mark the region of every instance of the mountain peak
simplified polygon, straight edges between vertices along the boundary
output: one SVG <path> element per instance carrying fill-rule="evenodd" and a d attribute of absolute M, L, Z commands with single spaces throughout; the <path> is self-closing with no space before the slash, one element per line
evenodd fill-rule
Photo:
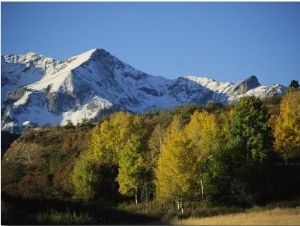
<path fill-rule="evenodd" d="M 41 56 L 41 55 L 35 52 L 29 52 L 26 54 L 24 55 L 31 56 Z"/>
<path fill-rule="evenodd" d="M 260 85 L 258 81 L 258 78 L 254 75 L 251 76 L 243 81 L 245 81 L 245 82 L 253 85 L 254 86 L 259 86 Z"/>
<path fill-rule="evenodd" d="M 261 85 L 260 84 L 258 81 L 257 77 L 254 75 L 251 76 L 243 81 L 240 82 L 235 85 L 234 91 L 237 91 L 237 94 L 243 94 L 252 89 L 256 88 Z"/>
<path fill-rule="evenodd" d="M 100 48 L 96 48 L 96 49 L 89 50 L 91 51 L 91 54 L 92 58 L 103 59 L 108 58 L 112 58 L 110 59 L 115 58 L 116 60 L 116 57 L 112 56 L 109 52 L 105 50 Z"/>
<path fill-rule="evenodd" d="M 104 55 L 110 54 L 109 52 L 101 48 L 94 48 L 92 49 L 91 49 L 83 53 L 78 55 L 78 56 L 83 55 L 90 55 L 92 56 L 96 54 L 97 55 L 101 54 Z"/>

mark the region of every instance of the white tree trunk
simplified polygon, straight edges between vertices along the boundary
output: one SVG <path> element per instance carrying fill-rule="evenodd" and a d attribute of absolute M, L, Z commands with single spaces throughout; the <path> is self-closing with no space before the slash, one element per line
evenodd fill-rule
<path fill-rule="evenodd" d="M 135 203 L 138 204 L 138 189 L 136 187 L 135 194 Z"/>
<path fill-rule="evenodd" d="M 201 192 L 201 196 L 203 200 L 204 194 L 204 188 L 202 179 L 200 179 Z"/>
<path fill-rule="evenodd" d="M 180 206 L 182 214 L 184 213 L 184 207 L 182 197 L 180 201 Z"/>

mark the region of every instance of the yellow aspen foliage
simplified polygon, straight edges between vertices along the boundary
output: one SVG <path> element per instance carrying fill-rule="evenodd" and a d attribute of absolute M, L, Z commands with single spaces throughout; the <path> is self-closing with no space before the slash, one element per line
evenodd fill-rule
<path fill-rule="evenodd" d="M 162 123 L 158 123 L 153 130 L 151 135 L 148 141 L 149 150 L 149 157 L 150 161 L 149 162 L 150 166 L 149 167 L 155 168 L 157 163 L 158 156 L 160 155 L 163 141 L 165 133 L 165 128 L 160 124 Z"/>
<path fill-rule="evenodd" d="M 93 129 L 92 136 L 90 146 L 90 151 L 96 160 L 102 162 L 117 164 L 119 159 L 119 153 L 123 150 L 126 143 L 130 138 L 134 134 L 139 136 L 143 136 L 143 127 L 142 120 L 140 116 L 134 116 L 129 113 L 122 112 L 118 112 L 110 116 L 108 120 L 104 121 Z"/>
<path fill-rule="evenodd" d="M 222 144 L 221 144 L 223 148 L 227 143 L 228 141 L 228 131 L 232 122 L 233 114 L 233 110 L 231 110 L 227 112 L 222 112 L 216 120 L 217 120 L 219 131 L 219 137 Z"/>
<path fill-rule="evenodd" d="M 112 140 L 116 147 L 116 144 L 120 144 L 121 143 L 123 144 L 129 139 L 131 130 L 133 130 L 131 128 L 133 127 L 132 120 L 132 116 L 127 112 L 120 112 L 113 114 L 110 118 L 110 123 L 112 127 L 112 131 L 110 132 L 113 132 L 114 136 Z"/>
<path fill-rule="evenodd" d="M 173 121 L 167 130 L 162 147 L 162 151 L 159 157 L 156 172 L 157 198 L 161 200 L 177 200 L 180 198 L 185 198 L 186 196 L 193 195 L 196 189 L 198 180 L 197 177 L 197 165 L 196 161 L 197 157 L 185 132 L 181 120 L 178 116 L 175 116 Z"/>
<path fill-rule="evenodd" d="M 277 152 L 283 157 L 286 162 L 294 158 L 300 158 L 300 90 L 290 89 L 284 96 L 280 105 L 280 113 L 277 118 L 274 131 L 275 141 L 274 147 Z"/>
<path fill-rule="evenodd" d="M 141 137 L 143 136 L 143 129 L 142 120 L 140 116 L 136 115 L 134 116 L 127 112 L 119 112 L 115 114 L 110 118 L 110 122 L 112 127 L 111 133 L 112 132 L 114 136 L 112 140 L 114 144 L 115 149 L 118 155 L 122 150 L 126 143 L 131 137 L 133 134 L 138 136 Z"/>
<path fill-rule="evenodd" d="M 191 117 L 190 123 L 186 126 L 186 133 L 191 141 L 194 152 L 196 155 L 195 163 L 196 161 L 198 166 L 199 182 L 199 186 L 201 190 L 201 194 L 202 198 L 206 190 L 206 183 L 204 179 L 207 173 L 208 165 L 212 159 L 213 153 L 219 149 L 221 144 L 220 139 L 222 133 L 218 126 L 217 121 L 214 114 L 211 114 L 206 111 L 199 112 L 197 110 Z"/>
<path fill-rule="evenodd" d="M 191 120 L 190 122 L 187 126 L 186 128 L 186 132 L 188 136 L 191 140 L 197 149 L 198 155 L 198 156 L 201 160 L 200 161 L 210 158 L 212 151 L 216 150 L 219 146 L 218 141 L 219 129 L 214 115 L 210 114 L 206 111 L 199 112 L 197 111 L 191 116 Z"/>
<path fill-rule="evenodd" d="M 73 175 L 73 183 L 75 192 L 77 196 L 86 199 L 85 197 L 92 198 L 97 192 L 94 182 L 102 181 L 98 179 L 103 176 L 98 174 L 97 170 L 104 166 L 110 165 L 113 171 L 114 166 L 119 166 L 120 171 L 121 172 L 119 179 L 121 189 L 119 193 L 125 194 L 127 183 L 123 179 L 134 178 L 131 176 L 125 177 L 126 171 L 130 168 L 123 159 L 130 159 L 130 154 L 136 150 L 128 150 L 128 142 L 131 141 L 132 137 L 143 137 L 144 131 L 141 116 L 134 116 L 129 113 L 119 112 L 112 115 L 106 120 L 102 122 L 94 128 L 92 132 L 89 150 L 81 154 L 77 164 L 74 166 Z M 143 155 L 138 152 L 139 157 Z M 101 185 L 97 184 L 97 186 L 103 186 L 103 184 Z M 127 185 L 131 188 L 133 185 Z M 140 157 L 138 159 L 140 163 Z"/>
<path fill-rule="evenodd" d="M 114 148 L 115 148 L 114 141 L 114 136 L 115 136 L 113 128 L 108 120 L 106 120 L 94 128 L 91 139 L 90 145 L 90 149 L 89 151 L 93 158 L 96 162 L 108 163 L 112 163 L 116 164 L 117 160 L 117 156 L 115 151 Z"/>

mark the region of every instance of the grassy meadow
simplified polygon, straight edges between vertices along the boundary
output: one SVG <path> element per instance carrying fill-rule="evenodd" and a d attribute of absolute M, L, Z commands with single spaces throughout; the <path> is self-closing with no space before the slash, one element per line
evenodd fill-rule
<path fill-rule="evenodd" d="M 177 225 L 300 225 L 300 206 L 296 207 L 288 208 L 277 208 L 266 210 L 259 210 L 251 209 L 243 213 L 229 214 L 210 217 L 198 218 L 178 219 L 173 221 L 172 224 Z"/>

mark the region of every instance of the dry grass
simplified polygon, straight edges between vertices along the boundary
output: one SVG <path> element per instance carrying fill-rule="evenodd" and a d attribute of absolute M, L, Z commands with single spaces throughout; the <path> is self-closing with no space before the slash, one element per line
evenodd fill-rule
<path fill-rule="evenodd" d="M 294 208 L 277 208 L 269 210 L 264 210 L 258 211 L 253 210 L 245 213 L 236 214 L 222 215 L 212 217 L 200 218 L 192 218 L 181 220 L 177 220 L 172 222 L 173 224 L 178 225 L 300 225 L 300 206 Z"/>

